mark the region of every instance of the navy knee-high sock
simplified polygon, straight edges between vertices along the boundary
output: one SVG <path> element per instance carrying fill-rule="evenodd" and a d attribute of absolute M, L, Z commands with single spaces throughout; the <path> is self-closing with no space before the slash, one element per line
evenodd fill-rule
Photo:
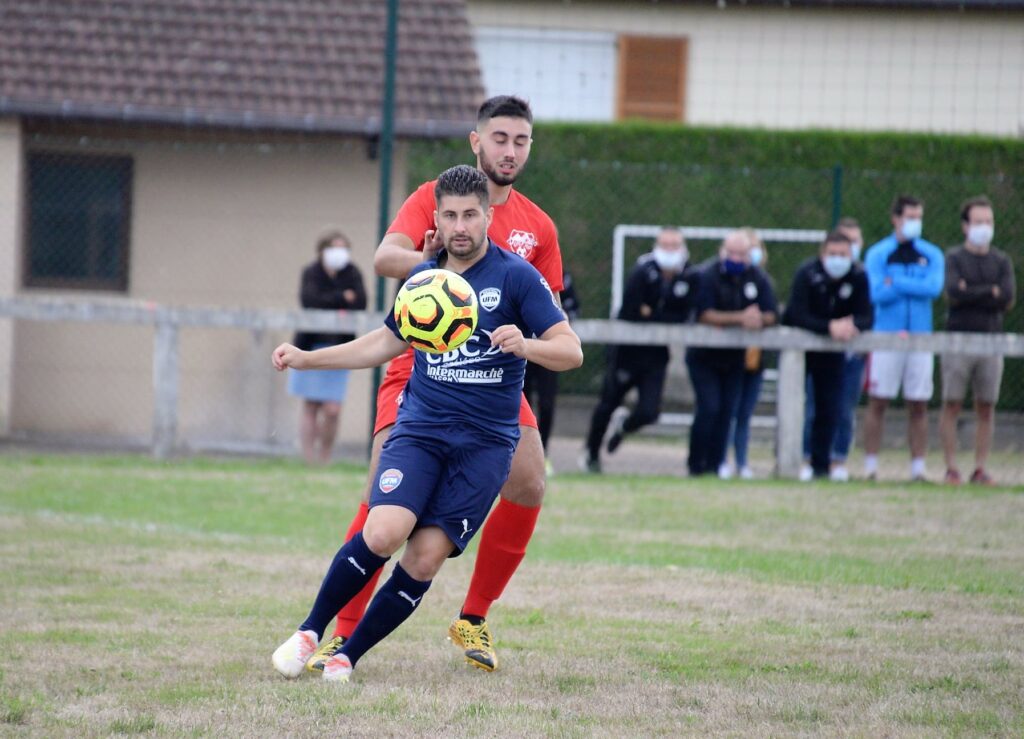
<path fill-rule="evenodd" d="M 413 578 L 397 563 L 391 577 L 379 590 L 371 602 L 365 614 L 341 651 L 348 657 L 353 665 L 371 648 L 386 637 L 411 615 L 430 586 L 432 581 L 418 581 Z"/>
<path fill-rule="evenodd" d="M 325 629 L 341 608 L 363 588 L 372 576 L 389 558 L 376 555 L 366 545 L 360 531 L 339 549 L 326 574 L 311 611 L 298 630 L 313 630 L 322 638 Z"/>

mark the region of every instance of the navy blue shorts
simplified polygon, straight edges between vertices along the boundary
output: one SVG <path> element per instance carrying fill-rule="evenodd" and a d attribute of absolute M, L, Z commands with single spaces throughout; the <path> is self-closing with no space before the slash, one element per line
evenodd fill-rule
<path fill-rule="evenodd" d="M 393 428 L 382 449 L 375 485 L 371 492 L 369 506 L 396 505 L 410 509 L 417 517 L 416 528 L 434 526 L 441 527 L 456 547 L 451 556 L 458 556 L 481 527 L 508 476 L 516 441 L 485 436 L 442 424 L 399 421 Z"/>

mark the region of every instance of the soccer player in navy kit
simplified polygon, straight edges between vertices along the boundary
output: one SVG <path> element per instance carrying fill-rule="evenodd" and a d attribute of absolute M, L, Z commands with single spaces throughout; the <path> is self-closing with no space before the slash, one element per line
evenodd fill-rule
<path fill-rule="evenodd" d="M 458 349 L 438 356 L 416 352 L 414 368 L 393 430 L 383 448 L 365 527 L 338 551 L 324 579 L 312 609 L 297 631 L 274 652 L 273 665 L 288 678 L 301 674 L 333 616 L 404 543 L 409 542 L 391 577 L 374 597 L 363 619 L 338 653 L 326 662 L 322 675 L 326 680 L 347 681 L 358 659 L 411 615 L 446 558 L 459 555 L 482 524 L 507 476 L 519 434 L 519 412 L 526 359 L 559 372 L 582 364 L 582 347 L 542 276 L 528 262 L 490 242 L 486 236 L 491 217 L 486 175 L 474 168 L 461 164 L 442 173 L 435 187 L 437 229 L 445 251 L 413 271 L 441 266 L 461 274 L 476 290 L 480 305 L 478 324 L 473 336 Z M 306 353 L 284 343 L 273 353 L 274 368 L 366 368 L 384 363 L 408 349 L 389 314 L 386 325 L 350 343 Z"/>

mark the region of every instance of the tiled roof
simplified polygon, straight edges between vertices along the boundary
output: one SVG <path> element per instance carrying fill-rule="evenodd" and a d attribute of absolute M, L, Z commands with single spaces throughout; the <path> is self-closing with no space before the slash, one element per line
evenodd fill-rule
<path fill-rule="evenodd" d="M 379 130 L 387 5 L 384 0 L 3 0 L 0 4 L 0 114 L 150 122 L 185 125 L 306 130 L 372 134 Z M 404 135 L 448 135 L 466 130 L 484 93 L 464 0 L 400 0 L 395 98 L 395 130 Z"/>

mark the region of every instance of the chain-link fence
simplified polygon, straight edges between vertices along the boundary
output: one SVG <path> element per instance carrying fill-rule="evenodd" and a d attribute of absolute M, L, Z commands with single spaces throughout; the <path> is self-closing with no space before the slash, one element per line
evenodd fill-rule
<path fill-rule="evenodd" d="M 375 291 L 370 259 L 376 242 L 375 194 L 353 183 L 377 166 L 356 143 L 252 137 L 226 144 L 194 136 L 145 142 L 41 136 L 28 140 L 24 160 L 24 229 L 16 291 L 88 297 L 105 294 L 170 305 L 297 308 L 299 272 L 314 259 L 314 242 L 325 223 L 338 223 L 352 236 L 354 260 L 362 266 L 368 291 Z M 960 242 L 959 203 L 968 196 L 985 192 L 995 203 L 997 244 L 1014 258 L 1019 285 L 1024 257 L 1024 187 L 1019 176 L 975 176 L 871 171 L 844 164 L 820 169 L 733 167 L 561 157 L 538 146 L 517 187 L 543 207 L 558 224 L 565 266 L 574 276 L 584 318 L 608 318 L 612 292 L 612 233 L 619 224 L 673 224 L 692 227 L 752 226 L 763 229 L 827 229 L 839 215 L 859 218 L 867 245 L 888 233 L 890 199 L 899 192 L 911 192 L 926 201 L 925 237 L 945 247 Z M 147 445 L 153 421 L 152 334 L 146 328 L 18 322 L 6 340 L 9 354 L 6 432 L 14 438 L 80 438 Z M 269 350 L 290 332 L 195 328 L 181 334 L 180 448 L 290 452 L 297 448 L 298 405 L 269 367 Z M 1009 358 L 997 415 L 997 446 L 1016 449 L 1023 447 L 1019 419 L 1024 417 L 1024 359 Z M 396 197 L 468 156 L 465 141 L 417 144 L 408 157 L 407 179 L 396 187 Z M 356 451 L 364 448 L 373 398 L 370 373 L 360 373 L 351 388 L 344 413 L 342 438 Z M 562 379 L 562 404 L 590 409 L 604 373 L 604 353 L 590 350 L 586 365 Z M 767 268 L 783 301 L 797 266 L 817 251 L 814 243 L 770 241 Z M 673 356 L 666 410 L 684 414 L 692 409 L 692 395 L 678 355 Z M 718 240 L 692 237 L 688 245 L 695 264 L 716 254 Z M 625 265 L 650 248 L 648 238 L 626 238 Z M 1006 331 L 1024 331 L 1024 314 L 1017 308 L 1007 316 Z M 767 387 L 759 414 L 771 414 L 772 388 Z M 945 301 L 935 302 L 936 327 L 944 326 Z M 583 429 L 559 422 L 558 432 L 581 435 Z"/>
<path fill-rule="evenodd" d="M 959 217 L 960 203 L 969 196 L 985 193 L 993 200 L 996 217 L 996 244 L 1008 253 L 1015 264 L 1018 286 L 1024 273 L 1024 181 L 1018 176 L 971 176 L 867 171 L 840 164 L 825 170 L 806 169 L 726 168 L 704 165 L 680 166 L 667 163 L 635 163 L 589 159 L 568 161 L 537 151 L 517 187 L 548 211 L 558 225 L 564 265 L 574 275 L 584 317 L 608 317 L 611 294 L 613 229 L 620 224 L 655 224 L 721 227 L 751 226 L 763 229 L 827 229 L 841 216 L 853 216 L 861 223 L 866 247 L 892 232 L 889 214 L 892 199 L 899 193 L 912 193 L 925 201 L 925 238 L 943 247 L 963 243 Z M 792 276 L 801 262 L 817 253 L 818 245 L 811 243 L 769 243 L 767 267 L 781 302 L 789 295 Z M 449 145 L 423 145 L 409 184 L 428 178 L 465 154 Z M 1007 362 L 999 410 L 1024 412 L 1024 362 L 1011 358 Z M 604 366 L 595 360 L 563 382 L 566 393 L 593 393 L 599 390 Z M 691 238 L 688 244 L 693 264 L 717 254 L 718 240 Z M 650 249 L 651 239 L 629 239 L 626 263 Z M 1016 309 L 1006 316 L 1005 331 L 1024 332 L 1024 310 Z M 946 304 L 942 297 L 934 302 L 935 329 L 944 328 Z"/>

